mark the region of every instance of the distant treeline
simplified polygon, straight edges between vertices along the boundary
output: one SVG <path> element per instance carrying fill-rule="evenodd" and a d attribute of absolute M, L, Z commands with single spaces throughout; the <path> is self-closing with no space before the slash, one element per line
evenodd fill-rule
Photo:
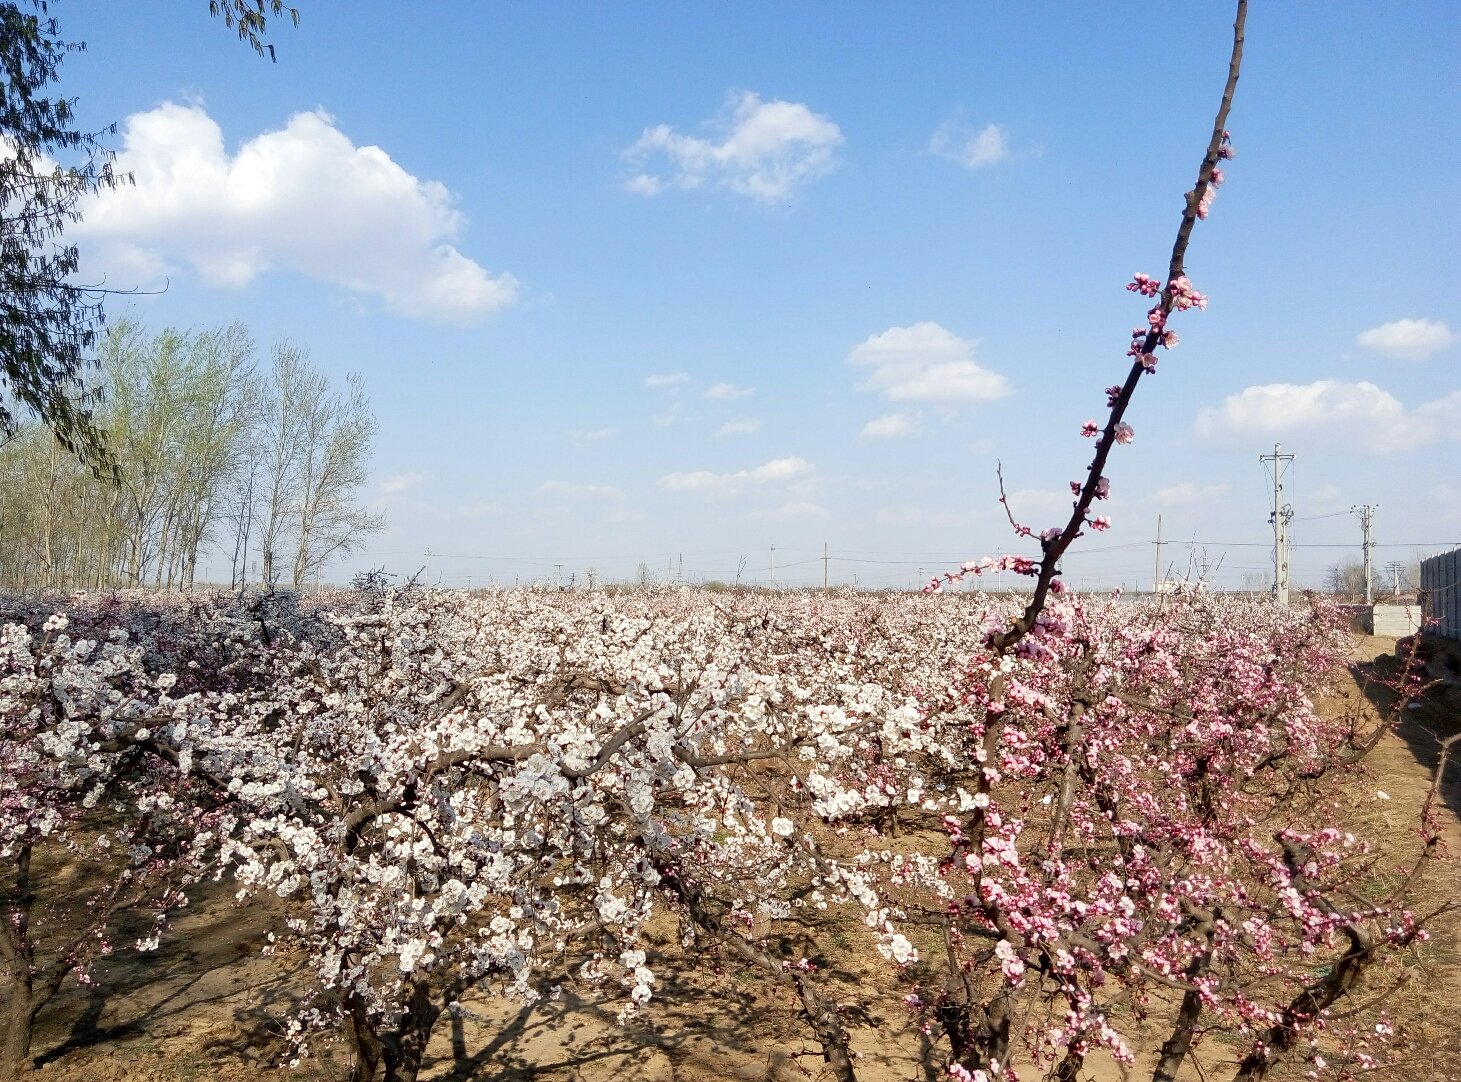
<path fill-rule="evenodd" d="M 61 446 L 43 425 L 24 426 L 0 450 L 0 584 L 8 588 L 142 586 L 188 589 L 197 575 L 200 554 L 212 554 L 220 581 L 225 566 L 231 586 L 253 581 L 303 585 L 332 559 L 354 550 L 383 523 L 359 504 L 376 426 L 360 376 L 350 375 L 341 389 L 310 364 L 306 351 L 286 342 L 275 344 L 261 366 L 253 337 L 242 323 L 205 331 L 165 330 L 154 336 L 128 319 L 110 327 L 101 344 L 98 375 L 102 399 L 95 416 L 117 470 L 96 473 Z"/>

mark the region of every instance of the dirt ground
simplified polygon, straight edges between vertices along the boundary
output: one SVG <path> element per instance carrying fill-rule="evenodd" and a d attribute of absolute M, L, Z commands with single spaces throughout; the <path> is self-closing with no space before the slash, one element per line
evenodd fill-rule
<path fill-rule="evenodd" d="M 174 1082 L 178 1080 L 256 1081 L 261 1077 L 306 1082 L 343 1077 L 328 1050 L 294 1069 L 284 1062 L 279 1033 L 302 983 L 294 977 L 299 960 L 260 954 L 271 914 L 263 904 L 238 908 L 226 883 L 202 894 L 151 955 L 122 950 L 104 961 L 92 987 L 69 987 L 40 1017 L 36 1045 L 39 1077 L 57 1082 Z M 567 984 L 560 998 L 529 1006 L 484 996 L 472 1004 L 475 1017 L 440 1023 L 423 1077 L 438 1082 L 707 1082 L 720 1079 L 775 1082 L 818 1077 L 821 1060 L 797 1023 L 789 1000 L 732 968 L 717 972 L 712 960 L 676 982 L 668 967 L 651 1009 L 625 1027 L 617 1024 L 618 995 L 595 996 Z M 1398 860 L 1415 851 L 1417 813 L 1434 769 L 1437 738 L 1461 730 L 1458 686 L 1438 686 L 1419 709 L 1405 711 L 1396 732 L 1385 735 L 1369 760 L 1375 796 L 1355 811 L 1384 828 Z M 853 1030 L 865 1082 L 936 1082 L 900 1001 L 904 991 L 868 952 L 848 948 L 824 973 L 844 997 L 866 1005 Z M 1444 1062 L 1446 1044 L 1454 1045 L 1454 1006 L 1461 1003 L 1461 927 L 1454 921 L 1441 924 L 1430 958 L 1421 964 L 1401 1009 L 1436 1037 L 1437 1058 L 1419 1055 L 1404 1082 L 1434 1082 L 1461 1068 Z M 1454 761 L 1443 786 L 1441 812 L 1452 854 L 1461 851 L 1461 761 Z M 1324 707 L 1374 712 L 1390 704 L 1386 690 L 1360 677 Z M 1357 644 L 1358 673 L 1389 667 L 1395 641 L 1369 638 Z M 1211 1047 L 1188 1066 L 1193 1080 L 1226 1076 L 1221 1047 Z M 1460 882 L 1454 861 L 1433 867 L 1428 893 L 1454 896 Z M 1105 1082 L 1122 1077 L 1113 1067 L 1093 1063 L 1082 1078 Z M 1138 1063 L 1130 1077 L 1150 1076 Z"/>

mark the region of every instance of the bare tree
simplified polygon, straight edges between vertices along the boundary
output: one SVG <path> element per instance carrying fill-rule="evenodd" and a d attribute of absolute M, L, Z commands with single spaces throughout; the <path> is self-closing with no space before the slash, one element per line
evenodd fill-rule
<path fill-rule="evenodd" d="M 360 379 L 352 377 L 340 391 L 308 363 L 306 352 L 286 342 L 274 347 L 272 366 L 262 376 L 254 369 L 254 342 L 242 324 L 198 332 L 165 331 L 153 336 L 134 321 L 122 320 L 100 342 L 106 405 L 96 416 L 116 461 L 115 471 L 98 478 L 39 424 L 19 426 L 0 446 L 0 576 L 9 586 L 126 585 L 189 590 L 195 580 L 200 554 L 214 548 L 230 563 L 232 584 L 248 581 L 251 547 L 262 548 L 263 581 L 301 584 L 340 554 L 354 549 L 382 523 L 357 504 L 376 426 Z"/>
<path fill-rule="evenodd" d="M 266 404 L 262 413 L 259 440 L 261 474 L 257 510 L 261 550 L 261 581 L 269 586 L 277 583 L 281 551 L 288 545 L 300 496 L 298 463 L 304 441 L 303 418 L 313 411 L 311 405 L 326 396 L 328 385 L 323 375 L 311 368 L 305 351 L 285 341 L 273 346 L 272 365 L 265 393 Z"/>
<path fill-rule="evenodd" d="M 377 425 L 364 392 L 363 378 L 351 374 L 345 391 L 318 401 L 304 417 L 303 431 L 305 438 L 300 457 L 298 543 L 293 571 L 293 584 L 297 589 L 334 557 L 357 550 L 367 535 L 382 528 L 383 520 L 355 502 L 357 493 L 367 480 L 371 444 Z"/>

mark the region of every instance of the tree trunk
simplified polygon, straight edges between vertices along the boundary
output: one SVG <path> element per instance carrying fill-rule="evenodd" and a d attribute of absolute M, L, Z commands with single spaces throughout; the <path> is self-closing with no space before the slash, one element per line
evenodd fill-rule
<path fill-rule="evenodd" d="M 385 1071 L 383 1082 L 416 1082 L 431 1033 L 442 1012 L 426 983 L 415 984 L 405 1015 L 400 1020 L 394 1032 L 383 1036 Z"/>
<path fill-rule="evenodd" d="M 38 1012 L 33 993 L 33 984 L 28 957 L 16 960 L 12 967 L 3 1051 L 0 1051 L 0 1079 L 11 1079 L 30 1069 L 32 1065 L 31 1048 L 35 1019 Z"/>
<path fill-rule="evenodd" d="M 0 914 L 5 926 L 0 929 L 0 950 L 9 969 L 9 998 L 3 1047 L 0 1051 L 0 1080 L 13 1078 L 31 1067 L 30 1052 L 35 1018 L 38 1010 L 34 988 L 34 949 L 29 934 L 29 925 L 34 898 L 30 880 L 32 849 L 29 844 L 21 844 L 15 860 L 14 894 Z"/>
<path fill-rule="evenodd" d="M 363 1006 L 353 996 L 348 999 L 345 1026 L 347 1040 L 354 1052 L 354 1060 L 348 1082 L 374 1082 L 383 1052 L 381 1043 Z"/>
<path fill-rule="evenodd" d="M 404 1012 L 393 1029 L 382 1032 L 360 1002 L 352 997 L 348 1007 L 346 1030 L 357 1055 L 349 1082 L 375 1082 L 377 1071 L 384 1065 L 383 1082 L 416 1082 L 433 1029 L 443 1010 L 426 981 L 413 984 Z"/>

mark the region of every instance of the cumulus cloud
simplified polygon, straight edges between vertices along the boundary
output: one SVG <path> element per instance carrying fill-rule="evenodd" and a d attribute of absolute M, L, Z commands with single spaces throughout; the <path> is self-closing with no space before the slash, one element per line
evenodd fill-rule
<path fill-rule="evenodd" d="M 570 434 L 570 438 L 577 444 L 593 444 L 613 437 L 618 434 L 618 429 L 611 427 L 600 427 L 602 428 L 573 430 Z"/>
<path fill-rule="evenodd" d="M 731 400 L 748 397 L 754 394 L 754 389 L 748 388 L 742 388 L 728 382 L 719 382 L 708 388 L 703 395 L 706 399 L 717 400 Z"/>
<path fill-rule="evenodd" d="M 721 425 L 714 435 L 716 439 L 742 435 L 752 435 L 758 433 L 763 427 L 761 420 L 754 418 L 741 418 L 728 421 Z"/>
<path fill-rule="evenodd" d="M 689 376 L 684 372 L 655 373 L 646 377 L 644 382 L 646 387 L 655 388 L 663 388 L 674 387 L 687 382 Z"/>
<path fill-rule="evenodd" d="M 1231 489 L 1228 483 L 1219 483 L 1207 485 L 1201 485 L 1191 482 L 1183 482 L 1160 489 L 1154 494 L 1154 500 L 1158 503 L 1170 505 L 1177 504 L 1189 504 L 1209 501 L 1225 495 Z"/>
<path fill-rule="evenodd" d="M 1423 360 L 1453 345 L 1458 337 L 1443 321 L 1407 318 L 1386 323 L 1362 332 L 1357 337 L 1358 345 L 1384 355 L 1407 360 Z"/>
<path fill-rule="evenodd" d="M 702 492 L 722 494 L 735 494 L 751 489 L 785 484 L 806 479 L 813 471 L 812 464 L 799 457 L 787 457 L 773 460 L 753 469 L 719 473 L 705 470 L 686 472 L 674 472 L 661 477 L 658 482 L 659 487 L 671 492 Z"/>
<path fill-rule="evenodd" d="M 860 431 L 860 439 L 885 439 L 910 437 L 918 433 L 918 422 L 916 417 L 906 413 L 897 412 L 877 417 L 867 422 Z"/>
<path fill-rule="evenodd" d="M 1009 395 L 1010 389 L 1005 377 L 982 367 L 973 360 L 976 341 L 962 339 L 935 322 L 921 322 L 905 327 L 895 327 L 871 336 L 852 350 L 847 359 L 850 365 L 868 370 L 868 377 L 858 389 L 875 391 L 894 401 L 990 401 Z"/>
<path fill-rule="evenodd" d="M 731 91 L 719 116 L 706 123 L 707 137 L 684 134 L 664 124 L 646 128 L 638 140 L 623 152 L 623 160 L 637 173 L 624 183 L 628 191 L 651 198 L 668 189 L 722 188 L 767 204 L 788 201 L 803 183 L 837 168 L 836 148 L 845 141 L 839 126 L 827 117 L 813 112 L 804 104 L 778 100 L 764 101 L 753 91 Z M 663 171 L 652 171 L 651 162 L 660 165 Z"/>
<path fill-rule="evenodd" d="M 612 486 L 549 480 L 540 485 L 537 491 L 538 497 L 597 500 L 622 498 L 624 494 L 619 488 Z"/>
<path fill-rule="evenodd" d="M 229 154 L 220 128 L 202 107 L 167 103 L 127 118 L 115 168 L 134 177 L 135 183 L 96 193 L 85 201 L 75 234 L 91 241 L 88 270 L 110 271 L 113 285 L 125 274 L 163 275 L 179 260 L 188 263 L 211 285 L 240 288 L 271 269 L 286 268 L 363 295 L 379 297 L 397 314 L 446 322 L 470 323 L 516 302 L 519 283 L 508 273 L 493 275 L 453 246 L 465 222 L 444 185 L 411 175 L 379 147 L 354 145 L 324 112 L 297 113 L 282 129 L 255 136 Z"/>
<path fill-rule="evenodd" d="M 1007 133 L 1001 125 L 992 122 L 977 130 L 952 119 L 940 126 L 933 134 L 929 147 L 931 153 L 957 162 L 972 172 L 1007 161 L 1010 155 Z"/>
<path fill-rule="evenodd" d="M 379 490 L 382 495 L 396 495 L 407 491 L 415 487 L 427 478 L 427 474 L 421 472 L 410 471 L 385 476 L 379 483 Z"/>
<path fill-rule="evenodd" d="M 1277 384 L 1252 386 L 1226 398 L 1220 406 L 1199 411 L 1195 432 L 1206 440 L 1229 442 L 1303 434 L 1310 439 L 1342 440 L 1379 453 L 1404 451 L 1443 437 L 1461 437 L 1461 391 L 1410 410 L 1395 396 L 1368 381 L 1352 383 L 1323 379 L 1307 385 Z"/>

